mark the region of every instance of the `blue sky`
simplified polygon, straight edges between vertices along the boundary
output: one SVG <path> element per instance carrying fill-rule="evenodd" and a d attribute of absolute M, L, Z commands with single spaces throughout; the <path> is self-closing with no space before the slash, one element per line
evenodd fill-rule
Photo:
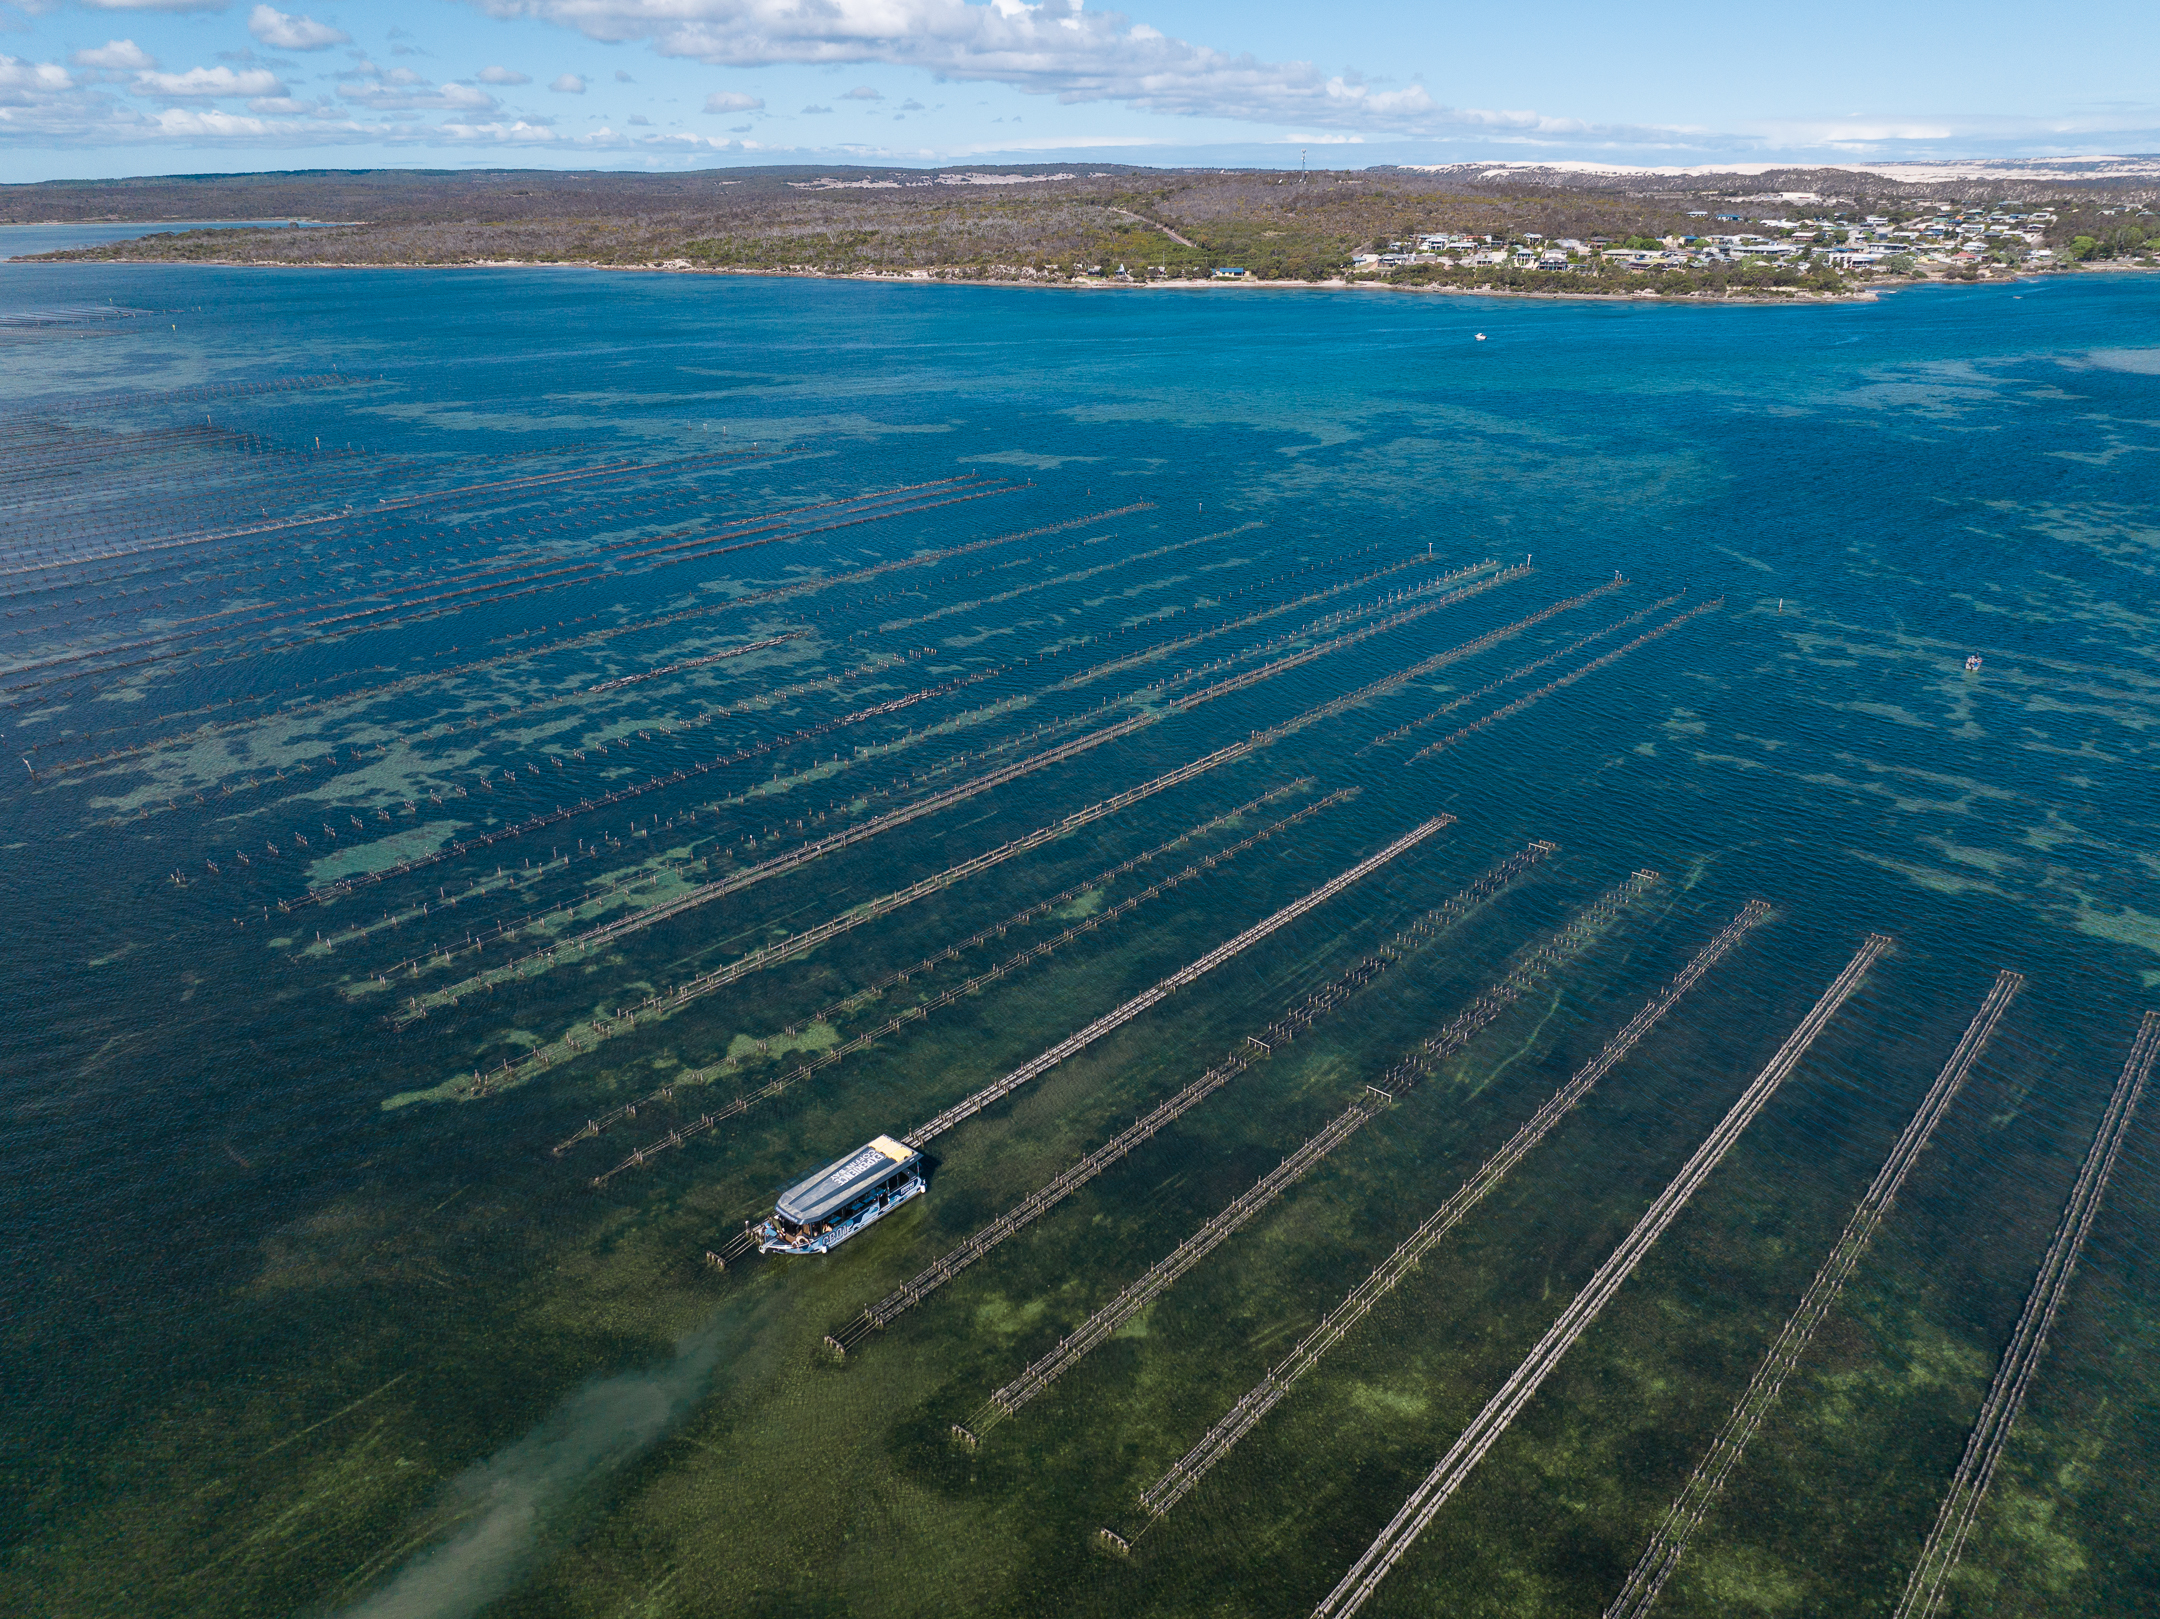
<path fill-rule="evenodd" d="M 1472 7 L 1392 0 L 1349 6 L 1266 0 L 1135 0 L 1129 12 L 1048 0 L 391 0 L 282 8 L 253 0 L 0 0 L 0 179 L 380 165 L 676 168 L 775 162 L 951 163 L 1080 159 L 1212 163 L 1361 167 L 1376 163 L 1570 160 L 1647 166 L 2160 152 L 2159 7 L 2146 0 L 2100 0 L 2047 11 L 1988 0 L 1738 7 L 1680 0 L 1650 11 L 1605 0 Z"/>

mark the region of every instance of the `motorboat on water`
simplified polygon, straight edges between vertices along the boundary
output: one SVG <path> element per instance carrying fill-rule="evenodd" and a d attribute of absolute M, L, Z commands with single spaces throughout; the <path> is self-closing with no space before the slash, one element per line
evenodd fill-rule
<path fill-rule="evenodd" d="M 827 1165 L 789 1189 L 777 1200 L 774 1213 L 756 1229 L 759 1252 L 779 1254 L 824 1254 L 926 1190 L 921 1153 L 901 1142 L 882 1134 L 863 1147 Z"/>

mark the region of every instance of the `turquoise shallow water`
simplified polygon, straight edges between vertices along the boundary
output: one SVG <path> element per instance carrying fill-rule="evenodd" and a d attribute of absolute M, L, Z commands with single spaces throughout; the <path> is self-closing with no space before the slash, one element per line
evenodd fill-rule
<path fill-rule="evenodd" d="M 59 1613 L 1309 1613 L 1684 1161 L 1872 929 L 1897 944 L 1375 1597 L 1373 1613 L 1600 1613 L 2002 967 L 2029 980 L 1661 1600 L 1670 1614 L 1893 1612 L 2160 972 L 2153 760 L 2160 302 L 2149 279 L 2093 276 L 1810 309 L 1684 309 L 1238 291 L 1122 296 L 528 271 L 265 272 L 2 267 L 0 715 L 25 766 L 0 802 L 7 867 L 5 1587 L 12 1610 Z M 2130 1614 L 2152 1605 L 2154 1117 L 2136 1120 L 1950 1595 L 1951 1613 Z M 1455 823 L 935 1143 L 930 1195 L 826 1260 L 713 1270 L 702 1260 L 789 1181 L 876 1133 L 912 1127 L 1442 811 Z M 1223 1463 L 1144 1535 L 1139 1495 L 1751 897 L 1777 908 Z M 949 1430 L 1296 1149 L 1544 938 L 1640 867 L 1662 879 L 974 1451 Z M 837 1363 L 820 1340 L 1530 839 L 1559 851 Z M 1255 748 L 634 1027 L 614 1013 L 1234 743 Z M 564 940 L 1140 714 L 1155 722 L 583 951 Z M 1094 915 L 1104 921 L 605 1183 L 630 1153 Z M 1460 646 L 1470 653 L 1276 738 L 1268 729 Z M 487 989 L 474 976 L 554 943 L 558 958 Z"/>

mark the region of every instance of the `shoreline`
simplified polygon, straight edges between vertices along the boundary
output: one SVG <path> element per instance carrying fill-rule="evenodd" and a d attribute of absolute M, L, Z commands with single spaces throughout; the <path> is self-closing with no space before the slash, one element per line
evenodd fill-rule
<path fill-rule="evenodd" d="M 223 258 L 153 259 L 122 258 L 53 260 L 29 256 L 0 260 L 0 265 L 73 265 L 311 271 L 364 270 L 416 271 L 547 270 L 805 280 L 910 287 L 954 287 L 1086 293 L 1153 291 L 1247 292 L 1257 290 L 1328 292 L 1375 292 L 1588 302 L 1771 306 L 1872 302 L 1883 292 L 1927 282 L 1905 282 L 1836 294 L 1799 292 L 1738 296 L 1702 294 L 1671 295 L 1653 292 L 1526 291 L 1502 288 L 1404 285 L 1375 280 L 1275 280 L 1216 278 L 1143 281 L 974 278 L 929 271 L 901 273 L 850 273 L 658 264 L 624 264 L 582 260 L 476 260 L 436 263 L 399 261 L 303 262 Z"/>
<path fill-rule="evenodd" d="M 473 260 L 439 263 L 400 261 L 303 262 L 225 258 L 179 259 L 51 259 L 27 256 L 0 260 L 0 265 L 111 265 L 318 271 L 341 270 L 569 270 L 607 273 L 745 277 L 918 287 L 957 286 L 991 289 L 1081 292 L 1190 291 L 1227 292 L 1262 290 L 1328 292 L 1373 292 L 1549 301 L 1713 307 L 1819 306 L 1876 302 L 1886 294 L 1927 286 L 1971 287 L 2029 282 L 2065 272 L 2063 268 L 1967 281 L 1944 278 L 1917 278 L 1874 284 L 1835 294 L 1797 290 L 1746 294 L 1556 291 L 1451 285 L 1406 285 L 1377 280 L 1273 280 L 1217 278 L 1143 281 L 974 278 L 926 270 L 896 273 L 755 269 L 673 263 L 623 264 L 584 260 Z M 2067 273 L 2155 273 L 2141 266 L 2077 265 Z"/>

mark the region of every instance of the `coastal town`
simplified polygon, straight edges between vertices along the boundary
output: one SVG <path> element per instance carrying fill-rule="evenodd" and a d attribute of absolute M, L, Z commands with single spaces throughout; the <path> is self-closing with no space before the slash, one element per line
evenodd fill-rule
<path fill-rule="evenodd" d="M 1345 257 L 1329 278 L 1359 284 L 1576 293 L 1836 294 L 1871 280 L 1984 280 L 2067 268 L 2096 259 L 2151 266 L 2160 243 L 2152 212 L 2131 206 L 2098 210 L 2099 218 L 2123 222 L 2098 234 L 2062 238 L 2063 211 L 2051 206 L 1952 205 L 1882 212 L 1823 208 L 1820 195 L 1786 195 L 1748 200 L 1779 204 L 1777 214 L 1744 212 L 1740 205 L 1685 209 L 1685 225 L 1662 233 L 1550 234 L 1534 230 L 1477 232 L 1438 228 L 1378 241 Z M 1020 278 L 1169 282 L 1189 281 L 1193 268 L 1158 263 L 1140 268 L 1082 261 L 1068 266 L 1026 267 Z M 1235 262 L 1206 269 L 1208 280 L 1233 282 L 1280 279 Z"/>
<path fill-rule="evenodd" d="M 1585 273 L 1610 264 L 1631 270 L 1702 269 L 1757 261 L 1833 268 L 1840 271 L 1949 274 L 1965 269 L 2046 267 L 2058 256 L 2045 244 L 2057 211 L 1965 210 L 1944 206 L 1925 214 L 1819 214 L 1802 217 L 1753 217 L 1737 212 L 1687 211 L 1699 230 L 1656 238 L 1547 238 L 1531 231 L 1513 239 L 1437 231 L 1352 256 L 1352 270 L 1368 274 L 1422 264 L 1455 267 L 1492 266 L 1551 273 Z"/>

